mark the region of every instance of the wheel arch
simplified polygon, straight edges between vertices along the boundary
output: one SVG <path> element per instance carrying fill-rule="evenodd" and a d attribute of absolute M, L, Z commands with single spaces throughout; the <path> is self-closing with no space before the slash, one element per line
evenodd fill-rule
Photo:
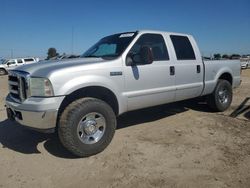
<path fill-rule="evenodd" d="M 7 75 L 8 73 L 8 72 L 4 67 L 0 67 L 0 70 L 4 70 Z"/>
<path fill-rule="evenodd" d="M 221 74 L 218 79 L 225 80 L 227 80 L 232 86 L 233 84 L 233 79 L 232 75 L 228 72 L 225 72 Z"/>
<path fill-rule="evenodd" d="M 74 91 L 67 95 L 62 102 L 59 108 L 59 116 L 68 105 L 72 102 L 78 99 L 85 97 L 91 97 L 96 98 L 102 100 L 108 104 L 109 105 L 110 105 L 117 117 L 119 114 L 119 103 L 117 98 L 113 91 L 105 87 L 99 86 L 86 86 L 88 87 L 81 88 Z"/>

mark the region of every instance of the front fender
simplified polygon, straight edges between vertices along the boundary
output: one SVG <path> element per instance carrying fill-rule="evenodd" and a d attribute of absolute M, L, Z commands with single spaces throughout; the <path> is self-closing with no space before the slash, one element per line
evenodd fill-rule
<path fill-rule="evenodd" d="M 116 84 L 112 82 L 112 80 L 106 78 L 101 76 L 94 76 L 90 75 L 88 76 L 83 76 L 71 79 L 72 80 L 69 80 L 62 86 L 60 88 L 57 92 L 58 95 L 67 95 L 79 89 L 84 88 L 90 86 L 99 86 L 104 87 L 111 90 L 113 93 L 117 95 L 119 93 L 119 89 L 116 85 Z"/>
<path fill-rule="evenodd" d="M 113 92 L 117 99 L 119 106 L 119 112 L 123 112 L 126 111 L 127 105 L 127 101 L 125 97 L 121 95 L 124 82 L 122 78 L 123 77 L 117 78 L 108 78 L 104 76 L 94 75 L 83 75 L 85 76 L 81 76 L 70 79 L 60 85 L 55 85 L 56 88 L 53 89 L 57 92 L 54 94 L 58 96 L 63 95 L 68 95 L 72 93 L 77 90 L 91 86 L 98 86 L 103 87 L 110 90 L 112 92 Z"/>

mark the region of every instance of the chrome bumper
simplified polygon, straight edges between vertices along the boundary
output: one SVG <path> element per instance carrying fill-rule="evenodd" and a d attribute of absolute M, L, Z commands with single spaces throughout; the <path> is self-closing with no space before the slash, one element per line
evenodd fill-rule
<path fill-rule="evenodd" d="M 21 110 L 17 110 L 7 105 L 6 104 L 8 119 L 13 120 L 17 122 L 22 125 L 36 129 L 44 129 L 46 130 L 55 128 L 56 124 L 57 114 L 57 110 L 53 111 L 37 112 L 27 111 Z"/>
<path fill-rule="evenodd" d="M 57 103 L 58 108 L 52 109 L 46 110 L 48 109 L 41 108 L 41 104 L 38 103 L 37 106 L 39 106 L 39 110 L 33 108 L 29 108 L 33 110 L 23 109 L 22 108 L 23 104 L 19 104 L 15 102 L 10 98 L 12 97 L 7 96 L 6 101 L 6 109 L 8 117 L 8 119 L 13 120 L 24 126 L 45 132 L 47 132 L 46 130 L 51 130 L 50 133 L 56 127 L 58 110 L 60 103 L 61 100 L 57 101 L 58 105 Z M 50 104 L 53 106 L 56 104 Z"/>

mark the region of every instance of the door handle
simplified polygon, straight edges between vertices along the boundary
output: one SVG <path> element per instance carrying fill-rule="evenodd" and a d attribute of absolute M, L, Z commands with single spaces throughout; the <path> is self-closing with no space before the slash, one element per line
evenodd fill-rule
<path fill-rule="evenodd" d="M 174 66 L 170 66 L 170 75 L 175 75 L 175 67 Z"/>
<path fill-rule="evenodd" d="M 201 72 L 201 68 L 200 65 L 198 65 L 196 66 L 197 70 L 197 73 L 200 73 Z"/>

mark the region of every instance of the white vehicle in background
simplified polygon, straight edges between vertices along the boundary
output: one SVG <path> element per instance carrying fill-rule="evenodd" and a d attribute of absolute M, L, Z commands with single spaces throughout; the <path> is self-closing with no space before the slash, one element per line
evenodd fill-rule
<path fill-rule="evenodd" d="M 250 63 L 250 59 L 248 60 L 241 60 L 241 68 L 243 69 L 247 69 L 248 68 Z"/>
<path fill-rule="evenodd" d="M 0 64 L 0 75 L 4 75 L 8 73 L 8 71 L 13 69 L 17 67 L 18 66 L 27 64 L 34 63 L 39 61 L 39 58 L 30 57 L 28 58 L 18 58 L 14 59 L 2 60 Z"/>

